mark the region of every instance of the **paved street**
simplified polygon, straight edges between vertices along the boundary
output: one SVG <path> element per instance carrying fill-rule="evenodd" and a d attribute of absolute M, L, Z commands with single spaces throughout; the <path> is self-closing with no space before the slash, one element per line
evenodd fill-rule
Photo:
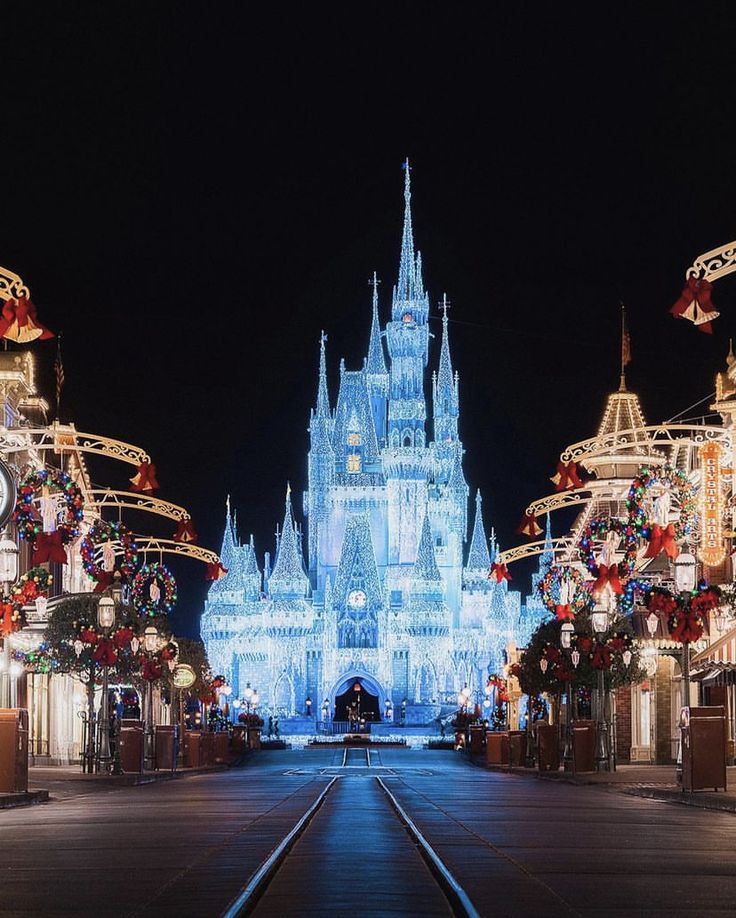
<path fill-rule="evenodd" d="M 178 915 L 215 916 L 221 914 L 268 855 L 335 775 L 339 778 L 256 905 L 257 915 L 311 915 L 450 914 L 449 906 L 375 778 L 381 778 L 483 915 L 546 916 L 706 918 L 736 913 L 736 816 L 604 791 L 477 769 L 456 753 L 387 748 L 350 756 L 344 767 L 342 748 L 261 753 L 242 768 L 139 787 L 87 789 L 35 807 L 0 812 L 3 857 L 0 869 L 0 915 L 88 916 Z"/>

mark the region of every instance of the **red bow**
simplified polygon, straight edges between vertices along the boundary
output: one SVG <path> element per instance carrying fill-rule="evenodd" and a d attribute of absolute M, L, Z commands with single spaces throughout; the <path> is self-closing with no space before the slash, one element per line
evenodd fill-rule
<path fill-rule="evenodd" d="M 100 571 L 97 577 L 97 582 L 93 592 L 96 593 L 101 593 L 108 589 L 114 583 L 114 572 Z"/>
<path fill-rule="evenodd" d="M 20 623 L 20 616 L 16 613 L 15 608 L 11 603 L 2 603 L 0 606 L 0 636 L 5 636 L 10 634 L 19 629 Z"/>
<path fill-rule="evenodd" d="M 581 636 L 577 638 L 577 646 L 579 650 L 583 653 L 588 653 L 592 650 L 593 642 L 591 638 L 586 636 Z"/>
<path fill-rule="evenodd" d="M 548 644 L 544 650 L 544 655 L 550 662 L 554 664 L 559 662 L 562 657 L 561 653 L 554 645 Z"/>
<path fill-rule="evenodd" d="M 565 663 L 561 663 L 555 668 L 554 675 L 557 680 L 563 682 L 573 681 L 574 677 L 574 673 Z"/>
<path fill-rule="evenodd" d="M 560 621 L 574 620 L 575 616 L 570 605 L 566 604 L 567 605 L 556 605 L 556 619 Z"/>
<path fill-rule="evenodd" d="M 603 670 L 609 669 L 611 665 L 611 653 L 608 647 L 599 643 L 598 642 L 591 656 L 591 666 L 596 669 Z"/>
<path fill-rule="evenodd" d="M 206 570 L 205 579 L 209 581 L 216 581 L 221 579 L 227 575 L 229 569 L 225 569 L 220 561 L 212 563 L 206 563 Z"/>
<path fill-rule="evenodd" d="M 490 574 L 488 579 L 494 579 L 498 584 L 504 580 L 509 581 L 513 580 L 509 572 L 506 564 L 501 564 L 493 562 L 491 566 Z"/>
<path fill-rule="evenodd" d="M 180 520 L 178 524 L 177 529 L 173 537 L 174 541 L 182 543 L 196 543 L 198 536 L 194 528 L 192 520 L 189 518 L 184 520 Z"/>
<path fill-rule="evenodd" d="M 93 659 L 102 665 L 111 666 L 117 662 L 117 654 L 113 642 L 108 638 L 103 637 L 99 641 L 93 653 Z"/>
<path fill-rule="evenodd" d="M 670 635 L 672 639 L 680 643 L 690 643 L 698 641 L 703 635 L 703 626 L 698 616 L 693 611 L 687 611 L 673 617 L 676 621 L 670 621 Z"/>
<path fill-rule="evenodd" d="M 97 642 L 98 637 L 96 632 L 93 628 L 89 627 L 83 627 L 79 633 L 79 638 L 83 643 L 94 644 Z"/>
<path fill-rule="evenodd" d="M 154 681 L 160 678 L 162 674 L 162 669 L 160 663 L 154 659 L 145 658 L 142 667 L 142 676 L 147 681 Z"/>
<path fill-rule="evenodd" d="M 154 464 L 149 462 L 143 462 L 138 467 L 136 475 L 130 479 L 132 491 L 148 493 L 160 489 L 156 477 L 156 469 Z"/>
<path fill-rule="evenodd" d="M 646 600 L 646 605 L 649 611 L 656 614 L 661 613 L 668 616 L 674 612 L 677 606 L 677 602 L 673 596 L 667 592 L 655 588 L 650 591 Z"/>
<path fill-rule="evenodd" d="M 122 649 L 129 645 L 134 635 L 133 629 L 128 627 L 122 627 L 117 630 L 113 636 L 113 639 L 118 648 Z"/>
<path fill-rule="evenodd" d="M 38 322 L 36 308 L 32 302 L 24 297 L 19 297 L 17 301 L 9 300 L 3 306 L 0 315 L 0 336 L 19 343 L 27 343 L 38 339 L 45 340 L 54 337 L 54 334 Z"/>
<path fill-rule="evenodd" d="M 659 525 L 655 523 L 652 527 L 649 545 L 644 555 L 645 558 L 656 558 L 663 550 L 669 558 L 673 560 L 678 556 L 679 550 L 675 542 L 675 528 L 673 523 L 669 523 L 664 529 Z"/>
<path fill-rule="evenodd" d="M 561 461 L 557 465 L 557 469 L 556 474 L 549 479 L 556 484 L 555 490 L 558 492 L 569 489 L 575 489 L 585 487 L 579 476 L 577 463 L 571 461 L 566 464 Z"/>
<path fill-rule="evenodd" d="M 626 645 L 626 640 L 622 637 L 617 635 L 610 638 L 608 642 L 609 648 L 614 651 L 622 651 Z"/>
<path fill-rule="evenodd" d="M 609 566 L 601 564 L 598 570 L 598 575 L 596 580 L 593 585 L 592 592 L 594 594 L 600 593 L 609 585 L 614 593 L 621 594 L 623 590 L 619 577 L 619 572 L 617 563 Z"/>
<path fill-rule="evenodd" d="M 531 539 L 537 538 L 543 531 L 541 527 L 539 527 L 535 514 L 532 513 L 523 515 L 521 522 L 516 530 L 516 534 L 525 535 Z"/>
<path fill-rule="evenodd" d="M 714 309 L 711 300 L 712 282 L 692 276 L 687 279 L 687 283 L 679 298 L 669 311 L 677 318 L 685 318 L 694 323 L 699 331 L 712 334 L 711 320 L 717 318 L 720 313 Z"/>
<path fill-rule="evenodd" d="M 51 533 L 41 532 L 37 534 L 34 546 L 32 562 L 34 566 L 50 561 L 62 564 L 66 564 L 68 559 L 62 543 L 62 535 L 61 531 L 57 530 Z"/>

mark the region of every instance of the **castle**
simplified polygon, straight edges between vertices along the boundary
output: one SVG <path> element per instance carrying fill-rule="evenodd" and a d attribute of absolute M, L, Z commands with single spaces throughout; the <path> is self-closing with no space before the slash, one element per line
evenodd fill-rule
<path fill-rule="evenodd" d="M 342 361 L 336 406 L 332 408 L 327 384 L 325 335 L 321 336 L 316 403 L 309 422 L 308 489 L 305 493 L 306 545 L 295 519 L 289 489 L 272 568 L 268 553 L 261 573 L 252 541 L 241 545 L 229 506 L 221 555 L 227 576 L 211 585 L 200 627 L 213 671 L 224 674 L 238 698 L 248 684 L 259 692 L 259 707 L 285 718 L 305 714 L 341 718 L 351 691 L 361 689 L 363 708 L 371 706 L 375 718 L 428 724 L 446 704 L 456 706 L 458 693 L 465 685 L 480 698 L 488 673 L 501 668 L 503 648 L 523 623 L 519 594 L 488 578 L 496 541 L 486 539 L 480 492 L 475 493 L 472 528 L 468 544 L 468 489 L 463 470 L 463 446 L 459 434 L 459 375 L 452 367 L 446 304 L 443 300 L 440 356 L 431 377 L 431 437 L 424 377 L 429 363 L 429 299 L 423 285 L 421 254 L 414 250 L 409 162 L 405 163 L 405 208 L 398 281 L 393 290 L 390 321 L 381 329 L 375 274 L 367 355 L 361 370 L 348 370 Z"/>

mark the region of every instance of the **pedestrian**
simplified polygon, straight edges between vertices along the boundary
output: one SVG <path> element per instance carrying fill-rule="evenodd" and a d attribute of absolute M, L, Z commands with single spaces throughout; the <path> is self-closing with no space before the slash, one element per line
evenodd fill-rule
<path fill-rule="evenodd" d="M 269 738 L 272 736 L 274 723 L 273 722 L 273 716 L 269 714 L 268 721 L 268 727 L 267 734 Z"/>
<path fill-rule="evenodd" d="M 273 725 L 275 737 L 278 738 L 280 734 L 279 733 L 279 722 L 277 717 L 274 721 Z"/>

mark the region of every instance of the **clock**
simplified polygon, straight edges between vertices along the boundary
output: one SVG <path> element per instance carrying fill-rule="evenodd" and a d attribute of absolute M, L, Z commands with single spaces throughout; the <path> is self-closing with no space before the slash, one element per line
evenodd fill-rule
<path fill-rule="evenodd" d="M 352 608 L 362 608 L 366 605 L 367 597 L 364 591 L 355 589 L 349 592 L 347 599 L 348 605 Z"/>

